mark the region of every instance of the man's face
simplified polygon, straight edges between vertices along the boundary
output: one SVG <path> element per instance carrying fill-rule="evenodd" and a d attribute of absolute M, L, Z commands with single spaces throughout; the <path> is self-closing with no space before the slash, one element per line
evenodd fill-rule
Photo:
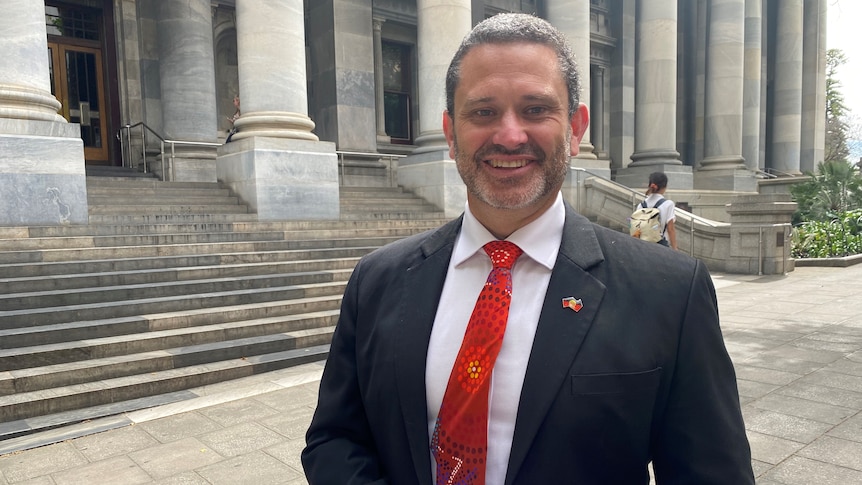
<path fill-rule="evenodd" d="M 452 157 L 467 188 L 471 211 L 482 213 L 517 210 L 523 215 L 540 214 L 552 204 L 566 176 L 569 154 L 576 154 L 588 120 L 585 108 L 582 104 L 571 119 L 568 115 L 568 94 L 553 50 L 544 45 L 527 43 L 488 44 L 475 47 L 464 56 L 461 67 L 461 79 L 454 93 L 454 113 L 444 114 L 444 129 Z"/>

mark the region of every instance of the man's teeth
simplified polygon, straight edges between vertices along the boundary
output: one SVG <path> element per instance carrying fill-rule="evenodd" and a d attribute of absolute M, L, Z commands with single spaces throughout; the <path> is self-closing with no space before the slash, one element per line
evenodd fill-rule
<path fill-rule="evenodd" d="M 517 168 L 525 166 L 528 162 L 525 160 L 488 160 L 492 167 L 497 168 Z"/>

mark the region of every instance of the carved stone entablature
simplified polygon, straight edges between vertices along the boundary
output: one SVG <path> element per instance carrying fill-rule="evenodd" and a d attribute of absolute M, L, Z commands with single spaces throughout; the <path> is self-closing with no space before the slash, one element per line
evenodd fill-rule
<path fill-rule="evenodd" d="M 609 67 L 611 64 L 611 57 L 614 46 L 612 45 L 597 42 L 597 36 L 591 36 L 590 55 L 590 62 L 592 64 L 604 67 Z M 607 41 L 607 38 L 602 39 Z"/>
<path fill-rule="evenodd" d="M 590 19 L 590 30 L 592 34 L 599 34 L 609 37 L 613 36 L 610 19 L 608 16 L 608 11 L 604 0 L 592 0 L 591 4 Z"/>

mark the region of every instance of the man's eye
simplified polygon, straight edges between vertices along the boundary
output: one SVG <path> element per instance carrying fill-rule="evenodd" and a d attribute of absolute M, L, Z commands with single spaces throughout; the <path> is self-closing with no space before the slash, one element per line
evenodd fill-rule
<path fill-rule="evenodd" d="M 480 109 L 475 111 L 475 115 L 481 117 L 487 117 L 492 116 L 493 112 L 489 109 Z"/>
<path fill-rule="evenodd" d="M 527 114 L 533 115 L 537 115 L 545 113 L 547 111 L 546 107 L 542 106 L 535 106 L 531 107 L 526 110 Z"/>

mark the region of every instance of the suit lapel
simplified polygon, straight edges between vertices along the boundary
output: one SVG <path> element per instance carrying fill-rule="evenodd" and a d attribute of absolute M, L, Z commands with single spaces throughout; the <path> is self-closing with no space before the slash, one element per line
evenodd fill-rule
<path fill-rule="evenodd" d="M 604 259 L 591 224 L 583 217 L 577 214 L 567 204 L 566 219 L 560 251 L 549 284 L 539 321 L 521 394 L 506 480 L 507 485 L 513 483 L 542 422 L 556 396 L 568 377 L 571 366 L 593 322 L 605 292 L 605 286 L 587 271 Z M 563 306 L 562 299 L 571 296 L 582 301 L 583 307 L 578 311 Z"/>
<path fill-rule="evenodd" d="M 401 311 L 397 350 L 396 387 L 403 414 L 410 453 L 420 484 L 431 485 L 430 438 L 428 434 L 425 370 L 428 346 L 433 323 L 456 237 L 461 225 L 460 218 L 445 225 L 430 235 L 420 246 L 421 256 L 408 269 L 404 278 L 405 285 L 401 302 L 397 302 Z"/>

